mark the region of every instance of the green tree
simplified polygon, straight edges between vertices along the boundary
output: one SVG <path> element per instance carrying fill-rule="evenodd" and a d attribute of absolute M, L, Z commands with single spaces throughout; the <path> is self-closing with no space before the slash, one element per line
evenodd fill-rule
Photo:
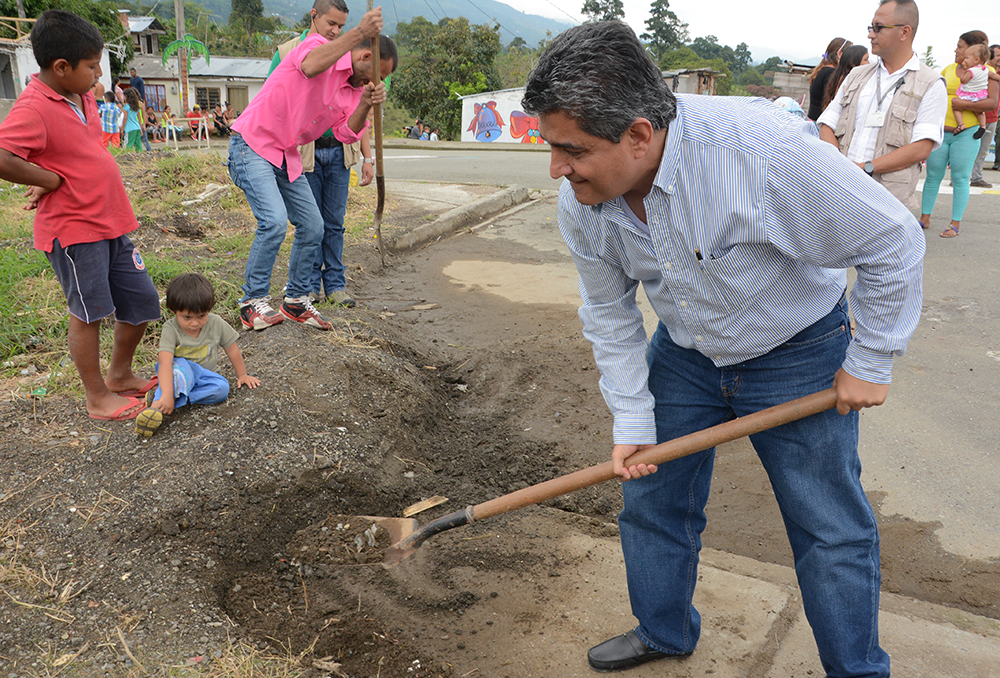
<path fill-rule="evenodd" d="M 703 59 L 708 59 L 723 58 L 724 51 L 727 46 L 719 45 L 717 36 L 712 35 L 695 38 L 689 45 L 691 49 Z"/>
<path fill-rule="evenodd" d="M 669 9 L 669 0 L 653 0 L 650 10 L 650 16 L 645 23 L 646 31 L 640 37 L 647 42 L 657 62 L 666 51 L 688 40 L 688 27 L 686 23 L 681 22 L 677 15 Z"/>
<path fill-rule="evenodd" d="M 763 75 L 768 71 L 785 71 L 784 60 L 780 57 L 776 56 L 772 56 L 760 64 L 756 65 L 755 68 Z"/>
<path fill-rule="evenodd" d="M 252 39 L 254 34 L 264 25 L 264 8 L 262 0 L 231 0 L 231 4 L 232 10 L 229 17 L 229 25 L 236 27 L 240 27 L 247 36 Z"/>
<path fill-rule="evenodd" d="M 517 36 L 509 43 L 507 47 L 507 51 L 522 51 L 528 49 L 527 43 L 521 36 Z"/>
<path fill-rule="evenodd" d="M 660 66 L 667 70 L 675 70 L 696 68 L 700 68 L 704 66 L 706 61 L 693 50 L 690 46 L 684 45 L 680 45 L 666 52 L 661 59 Z"/>
<path fill-rule="evenodd" d="M 421 17 L 416 17 L 410 22 L 401 22 L 397 25 L 396 40 L 400 53 L 400 64 L 394 76 L 390 96 L 394 102 L 406 108 L 413 114 L 440 126 L 443 138 L 457 139 L 461 132 L 461 102 L 455 96 L 502 89 L 502 84 L 496 65 L 497 56 L 502 52 L 498 25 L 471 25 L 466 18 L 445 18 L 434 24 Z"/>
<path fill-rule="evenodd" d="M 739 76 L 738 81 L 739 85 L 746 87 L 752 85 L 764 85 L 765 83 L 763 75 L 756 69 L 751 68 L 746 70 Z"/>
<path fill-rule="evenodd" d="M 922 59 L 925 65 L 932 69 L 937 70 L 937 65 L 933 56 L 932 47 L 928 46 Z"/>
<path fill-rule="evenodd" d="M 733 69 L 734 75 L 740 75 L 752 65 L 752 55 L 748 46 L 745 42 L 740 42 L 734 51 L 735 63 Z"/>
<path fill-rule="evenodd" d="M 114 51 L 109 51 L 109 56 L 112 79 L 126 70 L 125 66 L 132 60 L 134 53 L 132 41 L 118 18 L 118 4 L 109 0 L 24 0 L 24 9 L 26 18 L 37 18 L 46 9 L 60 9 L 70 11 L 94 23 L 99 30 L 106 44 L 121 45 L 124 49 L 124 56 L 120 60 Z M 0 16 L 18 16 L 18 8 L 16 0 L 0 0 Z M 0 27 L 0 37 L 14 38 L 13 31 L 6 27 Z"/>
<path fill-rule="evenodd" d="M 625 15 L 623 4 L 622 0 L 585 0 L 581 10 L 581 13 L 587 16 L 589 21 L 623 20 Z"/>
<path fill-rule="evenodd" d="M 537 62 L 540 52 L 526 48 L 518 50 L 512 49 L 497 55 L 496 65 L 503 89 L 522 87 L 526 83 L 528 74 Z"/>

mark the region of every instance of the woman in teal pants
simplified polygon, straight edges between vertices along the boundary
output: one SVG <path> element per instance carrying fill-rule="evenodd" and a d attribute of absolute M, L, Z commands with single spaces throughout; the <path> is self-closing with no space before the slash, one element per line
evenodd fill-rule
<path fill-rule="evenodd" d="M 979 125 L 974 113 L 996 109 L 1000 88 L 994 80 L 989 81 L 989 97 L 977 102 L 965 101 L 954 96 L 961 82 L 956 72 L 957 65 L 964 61 L 968 47 L 975 44 L 988 44 L 987 35 L 981 31 L 970 31 L 959 38 L 955 52 L 955 62 L 943 69 L 950 104 L 945 121 L 945 132 L 943 144 L 930 154 L 926 162 L 927 174 L 922 193 L 921 225 L 926 229 L 930 227 L 930 219 L 946 169 L 950 163 L 953 192 L 951 225 L 939 235 L 944 238 L 958 237 L 961 220 L 969 199 L 969 184 L 972 168 L 979 150 L 979 140 L 973 137 Z"/>

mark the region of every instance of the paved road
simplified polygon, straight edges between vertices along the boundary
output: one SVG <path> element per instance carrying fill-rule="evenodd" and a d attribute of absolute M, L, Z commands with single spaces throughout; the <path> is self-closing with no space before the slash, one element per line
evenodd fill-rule
<path fill-rule="evenodd" d="M 1000 378 L 1000 264 L 997 260 L 999 191 L 973 194 L 958 239 L 940 239 L 937 234 L 946 226 L 952 195 L 942 194 L 935 209 L 934 228 L 927 233 L 923 318 L 905 356 L 897 359 L 890 398 L 885 406 L 866 411 L 862 418 L 862 456 L 867 490 L 885 493 L 882 513 L 897 514 L 924 523 L 940 523 L 936 533 L 944 550 L 965 557 L 992 561 L 1000 551 L 1000 458 L 997 395 Z M 482 262 L 455 262 L 445 271 L 458 282 L 474 284 L 522 302 L 525 275 L 546 286 L 545 299 L 578 305 L 575 271 L 556 228 L 556 210 L 552 200 L 529 205 L 505 220 L 495 236 L 485 229 L 482 236 L 510 238 L 548 254 L 544 275 L 532 276 L 530 266 L 487 266 Z M 392 149 L 399 157 L 388 172 L 418 179 L 421 173 L 436 180 L 471 181 L 488 174 L 488 181 L 554 188 L 558 183 L 545 178 L 547 154 L 486 151 L 424 153 L 405 149 Z M 551 253 L 565 254 L 562 263 L 552 263 Z M 987 180 L 1000 181 L 1000 173 L 987 172 Z M 538 286 L 530 285 L 533 297 L 537 298 Z"/>
<path fill-rule="evenodd" d="M 492 184 L 501 185 L 518 184 L 531 189 L 558 189 L 559 183 L 549 177 L 549 154 L 544 151 L 500 151 L 482 148 L 474 143 L 469 150 L 452 150 L 421 147 L 405 148 L 386 148 L 384 152 L 386 182 L 394 180 Z"/>

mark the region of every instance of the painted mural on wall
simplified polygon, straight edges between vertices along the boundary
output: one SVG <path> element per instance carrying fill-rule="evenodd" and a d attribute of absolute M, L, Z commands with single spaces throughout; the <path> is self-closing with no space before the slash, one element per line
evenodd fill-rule
<path fill-rule="evenodd" d="M 476 141 L 483 142 L 492 142 L 502 137 L 502 129 L 505 123 L 496 109 L 496 101 L 489 101 L 484 104 L 474 104 L 475 115 L 467 131 L 473 132 Z"/>
<path fill-rule="evenodd" d="M 463 97 L 463 130 L 461 140 L 467 142 L 492 142 L 537 144 L 545 143 L 539 132 L 538 118 L 527 114 L 521 109 L 520 102 L 525 91 L 522 89 L 487 92 Z"/>
<path fill-rule="evenodd" d="M 521 139 L 521 143 L 529 143 L 534 144 L 541 143 L 545 143 L 540 134 L 539 127 L 539 118 L 530 116 L 520 111 L 514 111 L 511 113 L 510 124 L 511 128 L 510 132 L 512 137 Z"/>

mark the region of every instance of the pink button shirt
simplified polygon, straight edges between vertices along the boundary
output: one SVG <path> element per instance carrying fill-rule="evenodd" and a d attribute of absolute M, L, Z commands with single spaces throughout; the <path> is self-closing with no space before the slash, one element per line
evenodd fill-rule
<path fill-rule="evenodd" d="M 302 160 L 297 147 L 314 140 L 332 128 L 337 139 L 349 144 L 359 140 L 367 128 L 367 123 L 360 133 L 355 133 L 346 123 L 358 106 L 364 89 L 352 87 L 348 81 L 353 73 L 351 54 L 347 53 L 330 68 L 313 78 L 307 78 L 302 72 L 302 63 L 308 53 L 318 46 L 328 42 L 323 36 L 316 34 L 309 37 L 287 55 L 268 78 L 260 92 L 232 125 L 233 130 L 240 133 L 251 149 L 276 167 L 280 167 L 285 161 L 289 180 L 294 182 L 302 173 Z"/>

